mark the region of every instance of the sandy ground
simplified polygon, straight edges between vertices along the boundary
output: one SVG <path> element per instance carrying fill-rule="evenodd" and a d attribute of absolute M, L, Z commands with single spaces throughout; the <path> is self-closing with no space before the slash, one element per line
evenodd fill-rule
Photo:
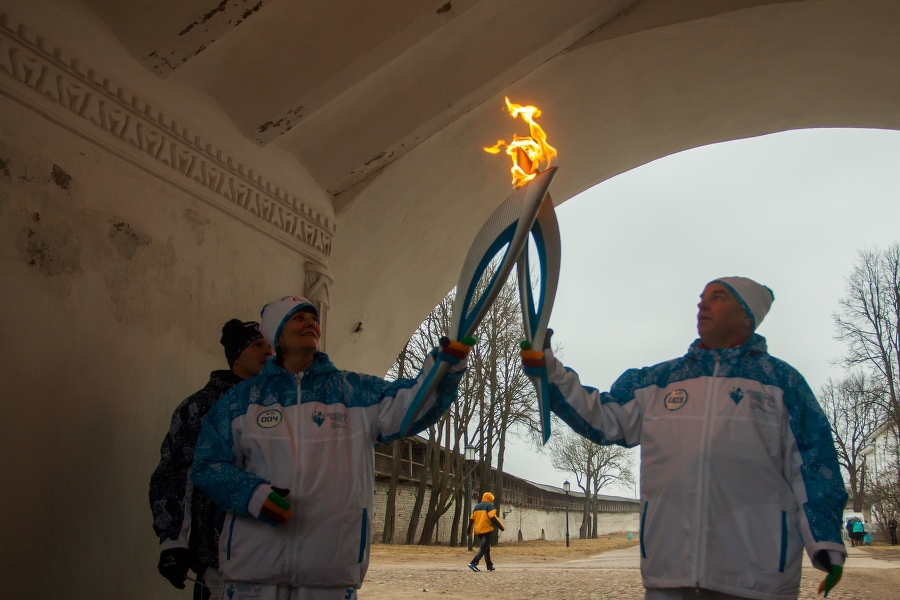
<path fill-rule="evenodd" d="M 571 539 L 569 548 L 565 548 L 565 542 L 536 541 L 504 543 L 501 536 L 501 545 L 492 547 L 492 555 L 506 562 L 562 562 L 594 556 L 604 552 L 638 546 L 637 540 L 629 541 L 623 534 L 589 540 Z M 455 563 L 462 559 L 464 567 L 475 553 L 463 548 L 456 548 L 444 546 L 414 546 L 377 544 L 373 543 L 371 547 L 370 564 L 416 563 L 433 561 Z"/>
<path fill-rule="evenodd" d="M 624 536 L 612 536 L 596 540 L 572 540 L 570 548 L 559 542 L 534 542 L 503 544 L 492 549 L 496 571 L 477 573 L 471 572 L 466 566 L 472 554 L 461 548 L 373 545 L 369 571 L 360 595 L 361 600 L 404 600 L 428 598 L 506 600 L 530 598 L 604 599 L 641 600 L 644 592 L 640 581 L 638 548 L 636 542 L 628 542 Z M 852 551 L 842 582 L 828 597 L 838 600 L 900 599 L 900 548 L 873 546 Z M 821 575 L 806 564 L 802 577 L 800 599 L 813 600 Z"/>
<path fill-rule="evenodd" d="M 873 558 L 884 560 L 892 562 L 900 563 L 900 546 L 891 546 L 887 544 L 878 544 L 876 545 L 859 547 L 859 549 L 865 552 Z"/>

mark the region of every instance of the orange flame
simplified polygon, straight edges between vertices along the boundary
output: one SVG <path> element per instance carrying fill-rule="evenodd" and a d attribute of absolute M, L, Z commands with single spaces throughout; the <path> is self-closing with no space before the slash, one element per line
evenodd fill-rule
<path fill-rule="evenodd" d="M 513 178 L 512 184 L 516 187 L 520 187 L 535 177 L 541 162 L 545 162 L 548 168 L 552 159 L 557 156 L 557 150 L 547 143 L 547 136 L 540 126 L 533 120 L 541 115 L 541 110 L 534 106 L 523 106 L 511 103 L 507 96 L 505 100 L 508 112 L 514 118 L 521 117 L 529 126 L 530 136 L 525 137 L 513 136 L 513 141 L 507 145 L 506 140 L 500 140 L 493 146 L 483 148 L 487 153 L 498 154 L 502 146 L 506 146 L 505 152 L 512 157 L 512 165 L 511 171 Z"/>

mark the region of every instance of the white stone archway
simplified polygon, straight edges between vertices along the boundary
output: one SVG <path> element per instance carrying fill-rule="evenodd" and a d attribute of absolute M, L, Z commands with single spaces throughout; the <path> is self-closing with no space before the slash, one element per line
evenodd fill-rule
<path fill-rule="evenodd" d="M 0 536 L 7 544 L 0 576 L 10 597 L 161 598 L 172 592 L 155 571 L 156 548 L 146 500 L 147 483 L 174 405 L 205 382 L 205 373 L 223 363 L 218 330 L 229 317 L 253 318 L 264 302 L 288 293 L 307 292 L 327 313 L 327 350 L 341 367 L 381 374 L 424 315 L 454 283 L 467 246 L 483 220 L 509 192 L 505 165 L 479 148 L 511 133 L 514 124 L 502 111 L 502 96 L 538 104 L 562 166 L 551 191 L 561 202 L 605 179 L 665 155 L 699 145 L 802 127 L 900 127 L 900 6 L 892 0 L 613 0 L 541 2 L 537 0 L 484 0 L 296 3 L 290 0 L 156 0 L 140 3 L 103 0 L 3 0 L 0 9 L 0 377 L 3 387 L 0 450 L 7 459 Z"/>
<path fill-rule="evenodd" d="M 900 54 L 900 37 L 894 35 L 900 21 L 900 7 L 890 3 L 825 2 L 778 3 L 705 18 L 641 29 L 654 17 L 654 2 L 643 3 L 613 31 L 601 29 L 470 112 L 387 167 L 337 215 L 341 230 L 330 265 L 337 275 L 329 350 L 345 364 L 378 373 L 387 369 L 394 355 L 381 349 L 398 349 L 421 319 L 454 284 L 470 239 L 490 212 L 509 192 L 504 162 L 480 151 L 480 145 L 508 135 L 513 123 L 501 113 L 503 93 L 517 101 L 537 103 L 545 113 L 540 120 L 559 152 L 559 172 L 551 190 L 558 203 L 612 176 L 661 157 L 696 146 L 792 129 L 815 127 L 857 127 L 900 128 L 900 70 L 894 58 Z M 385 250 L 374 254 L 362 240 L 375 240 Z M 365 323 L 364 334 L 352 334 L 349 324 Z"/>

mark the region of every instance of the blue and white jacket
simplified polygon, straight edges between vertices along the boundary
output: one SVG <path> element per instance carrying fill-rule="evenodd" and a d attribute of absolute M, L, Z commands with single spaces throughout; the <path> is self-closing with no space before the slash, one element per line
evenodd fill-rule
<path fill-rule="evenodd" d="M 260 375 L 235 386 L 209 411 L 196 446 L 191 478 L 195 484 L 228 513 L 219 543 L 219 571 L 225 581 L 273 584 L 297 587 L 361 587 L 368 565 L 374 495 L 374 446 L 399 438 L 400 423 L 435 359 L 432 351 L 417 378 L 387 382 L 381 378 L 338 370 L 323 352 L 317 354 L 311 366 L 296 377 L 270 359 Z M 410 435 L 436 423 L 455 399 L 464 364 L 455 365 L 426 403 L 418 420 L 412 424 Z M 292 517 L 275 528 L 255 518 L 272 486 L 289 489 Z"/>
<path fill-rule="evenodd" d="M 828 421 L 803 377 L 786 363 L 768 355 L 764 338 L 754 334 L 742 347 L 706 351 L 696 340 L 684 357 L 646 368 L 626 371 L 606 394 L 581 385 L 576 373 L 565 368 L 546 350 L 552 410 L 578 433 L 599 444 L 641 445 L 641 569 L 645 588 L 699 587 L 749 598 L 786 600 L 798 598 L 803 546 L 812 560 L 819 550 L 827 550 L 835 564 L 842 564 L 846 552 L 841 537 L 842 513 L 847 497 Z"/>

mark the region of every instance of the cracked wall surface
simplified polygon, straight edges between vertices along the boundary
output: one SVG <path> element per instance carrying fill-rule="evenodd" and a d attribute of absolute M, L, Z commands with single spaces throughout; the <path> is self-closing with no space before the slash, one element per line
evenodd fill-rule
<path fill-rule="evenodd" d="M 165 77 L 193 57 L 199 54 L 220 38 L 252 16 L 263 6 L 263 0 L 222 0 L 219 4 L 186 24 L 184 28 L 177 35 L 143 58 L 142 63 L 158 75 Z"/>
<path fill-rule="evenodd" d="M 151 530 L 147 488 L 172 411 L 181 400 L 204 385 L 211 370 L 228 367 L 219 340 L 222 324 L 231 318 L 256 319 L 264 302 L 303 289 L 306 277 L 297 253 L 0 95 L 0 342 L 3 419 L 0 423 L 0 453 L 13 459 L 5 470 L 4 487 L 41 496 L 41 503 L 23 504 L 17 494 L 4 494 L 0 511 L 17 517 L 0 519 L 0 538 L 18 542 L 0 566 L 4 597 L 52 598 L 65 588 L 65 598 L 160 598 L 172 593 L 169 584 L 156 573 L 158 543 Z M 51 567 L 33 578 L 36 557 Z"/>

